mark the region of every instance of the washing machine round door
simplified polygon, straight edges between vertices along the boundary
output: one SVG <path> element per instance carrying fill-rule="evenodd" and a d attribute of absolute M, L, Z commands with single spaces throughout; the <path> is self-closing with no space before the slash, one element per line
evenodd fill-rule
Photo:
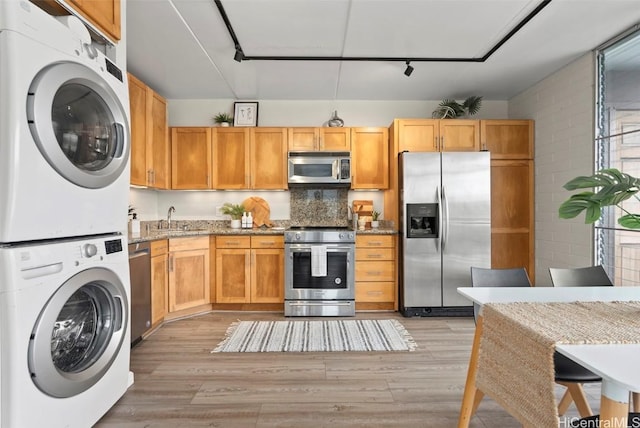
<path fill-rule="evenodd" d="M 91 69 L 76 63 L 57 63 L 41 70 L 31 84 L 27 100 L 27 116 L 32 135 L 40 151 L 51 167 L 67 180 L 79 186 L 87 188 L 102 188 L 109 185 L 120 177 L 126 166 L 130 148 L 128 113 L 128 106 L 123 105 L 116 93 L 101 76 Z"/>
<path fill-rule="evenodd" d="M 113 271 L 102 268 L 91 268 L 76 274 L 65 282 L 49 300 L 43 309 L 32 331 L 28 353 L 28 364 L 32 380 L 41 391 L 53 397 L 62 398 L 75 396 L 90 388 L 104 376 L 116 358 L 125 340 L 125 335 L 128 319 L 128 302 L 125 288 L 119 278 Z"/>

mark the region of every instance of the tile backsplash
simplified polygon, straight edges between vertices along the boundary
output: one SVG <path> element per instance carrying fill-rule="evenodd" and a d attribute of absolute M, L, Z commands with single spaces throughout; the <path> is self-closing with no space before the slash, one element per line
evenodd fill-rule
<path fill-rule="evenodd" d="M 349 226 L 348 213 L 348 189 L 314 188 L 292 188 L 290 191 L 290 206 L 291 224 L 297 226 Z"/>

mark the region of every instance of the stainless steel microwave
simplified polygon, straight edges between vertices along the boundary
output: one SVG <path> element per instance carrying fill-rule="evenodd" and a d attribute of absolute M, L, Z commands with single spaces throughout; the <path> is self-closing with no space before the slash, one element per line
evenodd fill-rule
<path fill-rule="evenodd" d="M 304 186 L 339 187 L 350 187 L 351 183 L 351 158 L 349 152 L 289 152 L 288 157 L 288 181 L 289 187 Z"/>

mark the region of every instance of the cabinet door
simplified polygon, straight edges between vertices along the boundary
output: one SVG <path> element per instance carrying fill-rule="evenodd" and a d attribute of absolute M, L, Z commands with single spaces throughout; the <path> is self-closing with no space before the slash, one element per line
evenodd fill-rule
<path fill-rule="evenodd" d="M 482 150 L 488 150 L 491 154 L 491 159 L 533 159 L 534 153 L 534 130 L 533 121 L 529 120 L 482 120 L 480 123 L 481 146 Z"/>
<path fill-rule="evenodd" d="M 250 161 L 251 169 L 251 189 L 268 189 L 285 190 L 288 188 L 287 177 L 287 132 L 286 128 L 252 128 L 250 149 L 251 157 Z"/>
<path fill-rule="evenodd" d="M 131 141 L 130 144 L 130 181 L 132 185 L 147 186 L 148 184 L 149 172 L 147 168 L 147 155 L 146 151 L 147 143 L 147 86 L 133 75 L 128 74 L 129 88 Z"/>
<path fill-rule="evenodd" d="M 336 127 L 324 127 L 319 129 L 320 140 L 319 150 L 326 151 L 351 151 L 351 137 L 350 128 Z"/>
<path fill-rule="evenodd" d="M 248 189 L 250 180 L 249 178 L 250 170 L 250 149 L 249 145 L 250 137 L 250 132 L 248 128 L 220 128 L 215 130 L 213 137 L 213 164 L 215 167 L 212 172 L 213 178 L 213 188 L 218 189 Z"/>
<path fill-rule="evenodd" d="M 167 296 L 168 278 L 168 261 L 167 254 L 163 254 L 157 256 L 151 257 L 151 282 L 152 286 L 151 295 L 151 320 L 153 325 L 163 320 L 168 308 Z"/>
<path fill-rule="evenodd" d="M 387 189 L 389 185 L 389 153 L 388 128 L 351 128 L 352 139 L 352 189 Z"/>
<path fill-rule="evenodd" d="M 398 152 L 409 151 L 438 151 L 438 139 L 439 135 L 438 120 L 420 119 L 404 119 L 398 121 L 398 133 L 399 137 L 398 146 Z"/>
<path fill-rule="evenodd" d="M 251 251 L 252 255 L 251 266 L 251 303 L 284 303 L 284 249 L 255 249 Z"/>
<path fill-rule="evenodd" d="M 180 190 L 185 189 L 208 189 L 210 185 L 211 157 L 211 128 L 197 127 L 190 128 L 186 127 L 180 127 L 171 129 L 171 138 L 172 156 L 171 160 L 172 170 L 172 189 Z"/>
<path fill-rule="evenodd" d="M 535 281 L 534 256 L 534 181 L 533 160 L 491 160 L 491 184 L 492 202 L 491 206 L 492 268 L 510 268 L 525 267 L 532 281 Z"/>
<path fill-rule="evenodd" d="M 479 121 L 475 120 L 449 119 L 440 120 L 439 131 L 441 139 L 440 146 L 440 151 L 480 151 L 480 132 Z"/>
<path fill-rule="evenodd" d="M 247 249 L 224 249 L 216 248 L 216 303 L 248 303 L 250 302 L 251 250 Z"/>
<path fill-rule="evenodd" d="M 319 132 L 318 128 L 288 128 L 288 151 L 313 151 L 318 150 Z"/>
<path fill-rule="evenodd" d="M 196 249 L 181 251 L 171 252 L 169 258 L 170 267 L 169 272 L 169 308 L 170 312 L 191 308 L 210 303 L 209 274 L 209 249 Z"/>
<path fill-rule="evenodd" d="M 148 87 L 147 96 L 147 107 L 148 111 L 147 120 L 147 164 L 151 171 L 151 186 L 155 188 L 165 189 L 169 189 L 171 185 L 170 174 L 171 169 L 170 160 L 171 149 L 169 141 L 167 121 L 167 104 L 165 99 Z"/>

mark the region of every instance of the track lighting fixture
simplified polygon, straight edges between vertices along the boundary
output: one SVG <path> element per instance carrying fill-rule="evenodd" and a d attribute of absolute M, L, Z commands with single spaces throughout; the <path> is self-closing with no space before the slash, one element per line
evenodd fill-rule
<path fill-rule="evenodd" d="M 234 60 L 238 62 L 242 62 L 243 58 L 244 60 L 244 55 L 241 49 L 236 48 L 235 54 L 234 56 Z"/>
<path fill-rule="evenodd" d="M 404 72 L 405 76 L 410 77 L 412 73 L 414 70 L 414 66 L 413 68 L 410 64 L 410 61 L 406 61 L 406 64 L 407 66 Z"/>

